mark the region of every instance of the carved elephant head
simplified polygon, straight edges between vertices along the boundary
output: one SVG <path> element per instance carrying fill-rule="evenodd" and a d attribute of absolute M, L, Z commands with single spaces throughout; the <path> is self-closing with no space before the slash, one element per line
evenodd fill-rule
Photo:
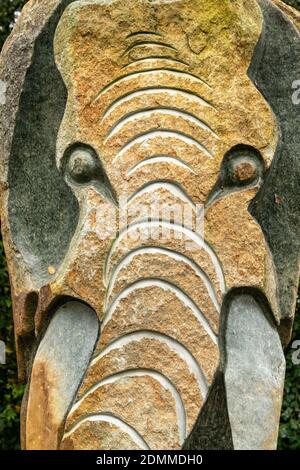
<path fill-rule="evenodd" d="M 2 53 L 0 79 L 7 85 L 6 102 L 1 108 L 2 224 L 13 294 L 14 318 L 20 377 L 28 383 L 22 410 L 22 447 L 29 449 L 276 449 L 285 370 L 283 347 L 289 341 L 295 307 L 299 269 L 300 197 L 298 187 L 300 168 L 296 117 L 298 110 L 292 99 L 294 81 L 300 78 L 299 14 L 279 1 L 151 0 L 30 1 Z"/>

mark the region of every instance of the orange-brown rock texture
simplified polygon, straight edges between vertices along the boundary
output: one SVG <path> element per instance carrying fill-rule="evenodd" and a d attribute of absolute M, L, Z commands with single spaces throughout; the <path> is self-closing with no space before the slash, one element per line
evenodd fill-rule
<path fill-rule="evenodd" d="M 274 49 L 281 33 L 290 34 L 293 54 L 300 50 L 297 13 L 282 6 L 280 1 L 256 0 L 85 0 L 75 1 L 29 2 L 15 32 L 3 50 L 0 78 L 18 91 L 18 103 L 8 87 L 7 103 L 13 102 L 11 118 L 4 105 L 2 135 L 6 135 L 2 152 L 2 220 L 14 296 L 15 325 L 21 377 L 28 379 L 28 388 L 23 407 L 23 447 L 27 449 L 130 449 L 177 450 L 184 448 L 276 449 L 285 367 L 281 343 L 290 335 L 299 265 L 299 248 L 296 233 L 300 227 L 299 217 L 289 205 L 299 164 L 294 163 L 294 177 L 280 175 L 281 154 L 291 159 L 299 144 L 286 136 L 293 126 L 282 110 L 292 105 L 288 92 L 280 88 L 294 61 L 285 50 L 283 71 L 274 73 Z M 24 59 L 16 76 L 8 65 L 19 49 L 18 36 L 27 35 Z M 277 201 L 284 201 L 287 233 L 291 233 L 291 250 L 282 243 Z M 286 178 L 286 186 L 277 185 L 280 178 Z M 280 151 L 286 139 L 288 149 Z"/>

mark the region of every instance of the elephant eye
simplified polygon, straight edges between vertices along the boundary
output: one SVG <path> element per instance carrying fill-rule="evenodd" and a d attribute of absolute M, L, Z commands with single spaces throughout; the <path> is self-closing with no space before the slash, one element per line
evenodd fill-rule
<path fill-rule="evenodd" d="M 62 162 L 62 170 L 68 183 L 69 183 L 75 186 L 83 186 L 92 185 L 106 198 L 111 200 L 115 204 L 117 204 L 117 197 L 114 189 L 112 186 L 99 157 L 95 150 L 90 146 L 80 143 L 72 145 L 66 149 Z"/>
<path fill-rule="evenodd" d="M 93 149 L 89 147 L 82 144 L 77 144 L 68 149 L 67 149 L 64 160 L 65 173 L 69 179 L 78 184 L 87 184 L 94 180 L 98 179 L 101 173 L 100 165 L 98 161 L 97 156 Z"/>
<path fill-rule="evenodd" d="M 240 145 L 233 148 L 226 154 L 222 163 L 221 172 L 221 185 L 224 187 L 242 187 L 259 182 L 263 178 L 264 172 L 264 162 L 260 153 L 253 147 L 244 145 Z"/>

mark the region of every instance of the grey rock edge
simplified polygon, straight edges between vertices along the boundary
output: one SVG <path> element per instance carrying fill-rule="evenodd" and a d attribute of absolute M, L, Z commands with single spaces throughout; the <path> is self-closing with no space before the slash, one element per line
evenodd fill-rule
<path fill-rule="evenodd" d="M 60 428 L 68 411 L 70 404 L 77 392 L 89 363 L 98 337 L 99 328 L 98 319 L 94 311 L 86 305 L 79 302 L 71 301 L 65 303 L 56 311 L 42 340 L 35 356 L 35 374 L 31 379 L 31 385 L 42 391 L 41 396 L 29 395 L 28 411 L 34 413 L 40 429 L 48 439 L 60 439 L 63 429 L 59 429 L 57 433 L 52 432 L 53 428 L 48 425 L 51 420 Z M 45 423 L 42 411 L 41 402 L 52 402 L 52 408 L 53 414 L 48 416 L 49 422 Z M 26 433 L 31 433 L 30 420 L 28 420 Z M 53 442 L 53 448 L 58 447 L 60 442 Z M 45 388 L 46 383 L 51 383 L 51 387 Z M 51 431 L 52 436 L 46 436 Z"/>
<path fill-rule="evenodd" d="M 300 215 L 299 211 L 300 203 L 299 181 L 300 177 L 299 107 L 292 102 L 293 82 L 300 79 L 300 37 L 299 32 L 287 16 L 276 6 L 268 0 L 259 0 L 264 18 L 264 28 L 260 41 L 257 45 L 249 72 L 249 76 L 264 96 L 272 108 L 277 119 L 280 138 L 272 166 L 265 183 L 253 204 L 250 210 L 262 227 L 271 250 L 276 268 L 278 277 L 279 295 L 282 320 L 280 327 L 280 333 L 285 344 L 289 341 L 297 297 L 300 259 Z"/>

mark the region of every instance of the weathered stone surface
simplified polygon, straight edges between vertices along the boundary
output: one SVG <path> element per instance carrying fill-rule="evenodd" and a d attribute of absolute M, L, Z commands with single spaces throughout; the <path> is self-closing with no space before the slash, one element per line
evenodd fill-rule
<path fill-rule="evenodd" d="M 278 279 L 278 290 L 282 320 L 280 328 L 282 340 L 286 345 L 290 339 L 296 302 L 299 276 L 300 256 L 299 235 L 300 219 L 299 215 L 300 195 L 297 182 L 300 176 L 299 158 L 300 146 L 298 134 L 299 106 L 292 97 L 295 90 L 295 82 L 299 80 L 300 72 L 299 56 L 300 50 L 300 13 L 279 1 L 274 2 L 281 8 L 274 7 L 271 2 L 261 0 L 260 4 L 264 16 L 265 30 L 260 40 L 249 74 L 270 104 L 277 118 L 278 126 L 281 137 L 277 147 L 273 165 L 265 185 L 251 207 L 251 211 L 262 227 L 271 250 L 276 268 Z M 293 174 L 291 180 L 287 175 Z M 281 9 L 289 15 L 284 15 Z"/>
<path fill-rule="evenodd" d="M 275 448 L 283 379 L 282 352 L 277 331 L 278 326 L 285 341 L 290 333 L 294 296 L 299 268 L 299 203 L 292 201 L 299 170 L 295 133 L 296 111 L 286 86 L 281 94 L 285 77 L 293 78 L 298 68 L 291 69 L 298 52 L 297 14 L 278 1 L 148 0 L 123 0 L 30 1 L 17 28 L 4 49 L 0 70 L 0 78 L 8 83 L 7 103 L 2 108 L 2 219 L 13 288 L 17 344 L 19 348 L 20 373 L 24 377 L 28 362 L 33 360 L 28 397 L 25 401 L 24 447 L 76 449 L 142 449 L 219 448 L 251 448 Z M 98 323 L 93 319 L 85 346 L 77 345 L 82 366 L 67 375 L 75 357 L 70 342 L 60 346 L 56 316 L 47 327 L 55 309 L 71 297 L 89 305 L 102 323 L 98 342 Z M 250 368 L 248 352 L 253 355 L 252 365 L 260 365 L 266 339 L 271 350 L 261 375 Z M 66 371 L 69 387 L 56 400 L 63 382 L 51 375 L 54 364 Z M 68 336 L 75 341 L 77 328 L 81 339 L 84 317 L 76 316 Z M 249 386 L 249 373 L 260 391 L 254 407 Z M 273 51 L 282 50 L 280 73 Z M 18 54 L 22 59 L 17 73 L 11 65 Z M 280 177 L 288 166 L 292 177 L 287 181 Z M 265 308 L 270 310 L 271 325 L 264 315 Z M 51 399 L 46 403 L 42 391 L 46 389 Z M 50 415 L 48 428 L 43 427 L 44 417 Z M 95 356 L 88 364 L 96 340 Z M 73 317 L 66 315 L 64 329 Z M 50 339 L 53 343 L 52 351 L 47 354 Z M 290 49 L 283 47 L 283 36 Z M 291 240 L 282 240 L 286 232 Z"/>
<path fill-rule="evenodd" d="M 55 166 L 54 160 L 57 132 L 63 115 L 66 99 L 66 90 L 54 62 L 53 45 L 53 38 L 56 26 L 65 7 L 71 1 L 65 0 L 51 0 L 47 1 L 30 1 L 24 8 L 21 16 L 12 34 L 5 44 L 1 53 L 0 80 L 7 84 L 5 102 L 1 107 L 0 132 L 1 172 L 1 228 L 4 240 L 6 254 L 10 268 L 10 275 L 13 291 L 15 329 L 20 379 L 26 380 L 28 353 L 33 347 L 34 329 L 31 308 L 27 309 L 22 307 L 24 299 L 38 293 L 40 289 L 49 277 L 48 266 L 57 264 L 70 240 L 70 230 L 76 227 L 76 201 L 62 180 Z"/>
<path fill-rule="evenodd" d="M 276 450 L 285 372 L 285 361 L 278 333 L 270 317 L 266 315 L 256 301 L 250 295 L 242 295 L 233 299 L 228 313 L 225 337 L 226 347 L 225 385 L 227 392 L 227 402 L 233 440 L 234 448 L 251 450 L 264 449 Z M 242 395 L 243 401 L 239 400 Z"/>
<path fill-rule="evenodd" d="M 186 441 L 184 447 L 185 450 L 192 450 L 196 449 L 207 450 L 230 450 L 234 449 L 232 438 L 231 428 L 228 414 L 226 392 L 223 372 L 218 372 L 210 389 L 205 403 L 192 432 Z"/>
<path fill-rule="evenodd" d="M 26 448 L 30 450 L 48 449 L 53 450 L 57 449 L 63 432 L 62 425 L 71 401 L 79 386 L 90 360 L 98 335 L 98 325 L 97 318 L 90 308 L 78 302 L 68 302 L 57 310 L 40 344 L 36 354 L 32 370 L 27 411 L 26 432 Z"/>

